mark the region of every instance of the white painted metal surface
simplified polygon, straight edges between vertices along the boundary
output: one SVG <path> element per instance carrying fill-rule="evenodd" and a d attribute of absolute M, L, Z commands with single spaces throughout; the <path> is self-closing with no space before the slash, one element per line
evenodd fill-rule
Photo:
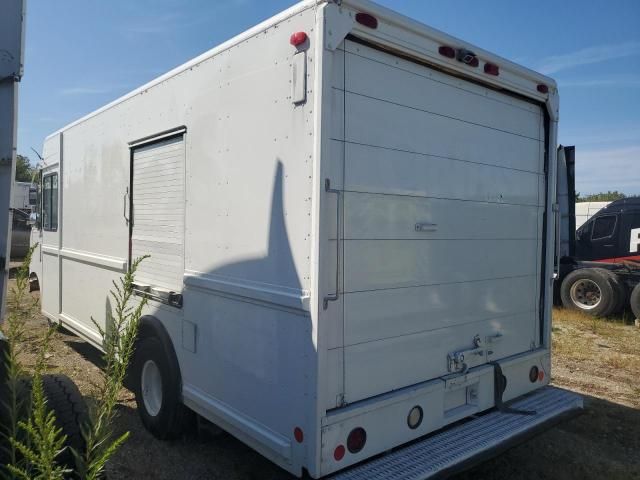
<path fill-rule="evenodd" d="M 29 195 L 30 189 L 32 184 L 28 182 L 14 182 L 14 188 L 12 197 L 11 208 L 22 209 L 30 209 Z"/>
<path fill-rule="evenodd" d="M 101 342 L 91 318 L 104 325 L 112 280 L 124 272 L 131 256 L 152 255 L 140 271 L 138 283 L 182 294 L 182 309 L 152 299 L 145 313 L 159 319 L 172 341 L 181 371 L 184 403 L 292 473 L 301 474 L 303 467 L 316 479 L 494 406 L 492 368 L 487 362 L 499 361 L 508 380 L 505 401 L 544 386 L 549 380 L 550 291 L 553 263 L 554 222 L 550 199 L 555 198 L 555 178 L 546 179 L 544 171 L 554 172 L 557 96 L 554 81 L 476 48 L 480 60 L 499 63 L 502 75 L 494 77 L 438 54 L 438 45 L 471 46 L 367 1 L 348 0 L 341 3 L 308 0 L 53 134 L 45 142 L 45 174 L 60 174 L 59 229 L 41 232 L 42 249 L 32 268 L 41 280 L 43 312 L 98 346 Z M 356 426 L 368 430 L 367 449 L 335 461 L 333 452 Z M 473 348 L 481 353 L 460 372 L 450 371 L 449 355 Z M 405 416 L 419 401 L 425 412 L 423 427 L 408 429 Z M 366 10 L 379 18 L 375 31 L 355 22 L 355 13 Z M 309 40 L 298 49 L 290 44 L 290 34 L 303 31 Z M 528 372 L 533 365 L 547 374 L 531 383 Z M 296 426 L 304 430 L 304 442 L 294 440 Z M 549 95 L 537 91 L 538 82 L 550 86 Z"/>
<path fill-rule="evenodd" d="M 450 373 L 446 362 L 448 352 L 471 345 L 474 337 L 503 336 L 488 361 L 507 357 L 539 344 L 536 298 L 539 284 L 540 232 L 544 204 L 540 199 L 544 165 L 543 115 L 539 107 L 349 40 L 345 43 L 344 238 L 344 369 L 346 402 L 352 402 Z M 522 294 L 498 297 L 490 292 L 502 292 L 507 281 L 519 286 Z M 458 311 L 463 293 L 471 305 L 459 316 Z M 367 374 L 372 370 L 379 372 L 373 379 Z"/>
<path fill-rule="evenodd" d="M 580 228 L 586 221 L 611 202 L 576 202 L 575 205 L 576 229 Z"/>

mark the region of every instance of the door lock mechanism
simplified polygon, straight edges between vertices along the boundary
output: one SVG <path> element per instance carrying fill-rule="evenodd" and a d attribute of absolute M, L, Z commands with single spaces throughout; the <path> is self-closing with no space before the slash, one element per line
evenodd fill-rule
<path fill-rule="evenodd" d="M 465 374 L 469 368 L 486 363 L 487 354 L 486 350 L 483 346 L 483 341 L 480 335 L 475 335 L 473 339 L 473 347 L 469 349 L 450 352 L 447 357 L 448 371 L 452 373 L 456 373 Z"/>

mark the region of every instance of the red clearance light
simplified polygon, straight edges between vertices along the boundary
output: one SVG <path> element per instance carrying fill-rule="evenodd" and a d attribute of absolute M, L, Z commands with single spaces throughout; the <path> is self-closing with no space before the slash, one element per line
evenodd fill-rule
<path fill-rule="evenodd" d="M 294 436 L 295 440 L 299 443 L 302 443 L 304 439 L 304 435 L 302 429 L 299 427 L 295 427 L 294 432 Z"/>
<path fill-rule="evenodd" d="M 350 453 L 354 454 L 360 452 L 364 447 L 366 443 L 367 437 L 366 432 L 363 428 L 359 427 L 352 430 L 349 434 L 347 440 L 347 448 Z"/>
<path fill-rule="evenodd" d="M 490 75 L 497 76 L 499 75 L 499 66 L 491 63 L 485 63 L 484 66 L 484 72 Z"/>
<path fill-rule="evenodd" d="M 344 446 L 343 445 L 339 445 L 335 448 L 334 453 L 334 460 L 339 461 L 343 459 L 345 455 L 346 451 Z"/>
<path fill-rule="evenodd" d="M 292 34 L 290 38 L 290 44 L 297 47 L 307 41 L 307 34 L 304 32 L 297 32 L 293 34 Z"/>
<path fill-rule="evenodd" d="M 540 370 L 538 374 L 538 379 L 539 381 L 543 381 L 545 376 L 545 375 L 544 371 Z"/>
<path fill-rule="evenodd" d="M 361 24 L 369 28 L 377 29 L 378 25 L 378 20 L 373 15 L 366 13 L 361 12 L 356 14 L 356 21 Z"/>
<path fill-rule="evenodd" d="M 453 47 L 447 46 L 440 46 L 438 50 L 439 54 L 440 54 L 448 58 L 454 58 L 456 55 L 455 49 Z"/>
<path fill-rule="evenodd" d="M 537 91 L 544 94 L 547 94 L 549 90 L 549 88 L 547 85 L 543 84 L 538 84 L 537 87 Z"/>

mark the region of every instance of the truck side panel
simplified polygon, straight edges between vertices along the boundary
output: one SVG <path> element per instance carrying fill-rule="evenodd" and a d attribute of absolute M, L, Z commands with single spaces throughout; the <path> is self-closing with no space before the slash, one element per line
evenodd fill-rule
<path fill-rule="evenodd" d="M 311 90 L 315 61 L 313 49 L 293 47 L 288 40 L 292 31 L 314 32 L 317 10 L 296 8 L 269 27 L 132 96 L 78 122 L 64 130 L 60 244 L 47 244 L 43 272 L 43 307 L 53 317 L 99 346 L 100 340 L 91 318 L 103 326 L 111 305 L 108 296 L 112 281 L 124 273 L 129 261 L 129 218 L 134 217 L 133 256 L 152 253 L 147 266 L 142 266 L 140 281 L 184 294 L 182 310 L 151 300 L 147 312 L 162 321 L 174 344 L 182 373 L 184 402 L 210 420 L 216 422 L 286 469 L 299 473 L 313 441 L 301 445 L 293 441 L 293 428 L 302 427 L 309 439 L 314 437 L 315 355 L 310 314 L 311 252 L 314 108 Z M 181 175 L 179 163 L 184 161 L 184 200 L 168 204 L 175 182 L 166 168 L 167 155 L 152 155 L 143 166 L 145 138 L 184 126 L 184 158 L 171 167 L 176 179 Z M 184 252 L 180 284 L 165 284 L 157 279 L 173 280 L 173 270 L 167 270 L 177 259 L 164 255 L 163 245 L 145 249 L 145 241 L 175 231 L 183 230 Z M 303 55 L 307 76 L 295 78 L 309 89 L 306 103 L 292 102 L 293 55 Z M 132 157 L 134 166 L 132 210 L 128 206 Z M 59 294 L 48 276 L 61 280 Z M 155 184 L 157 188 L 145 190 L 144 185 Z"/>

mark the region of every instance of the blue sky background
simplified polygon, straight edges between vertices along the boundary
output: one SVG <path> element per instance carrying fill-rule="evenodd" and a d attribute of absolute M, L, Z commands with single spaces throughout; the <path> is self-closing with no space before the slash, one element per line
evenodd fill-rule
<path fill-rule="evenodd" d="M 434 27 L 553 77 L 559 82 L 561 98 L 560 143 L 577 146 L 577 190 L 583 193 L 617 190 L 630 194 L 640 194 L 640 0 L 538 0 L 534 2 L 505 0 L 379 0 L 385 5 Z M 288 0 L 29 0 L 27 15 L 27 42 L 25 58 L 25 76 L 21 85 L 18 152 L 34 158 L 31 147 L 41 150 L 44 137 L 54 131 L 239 33 L 295 3 Z"/>

